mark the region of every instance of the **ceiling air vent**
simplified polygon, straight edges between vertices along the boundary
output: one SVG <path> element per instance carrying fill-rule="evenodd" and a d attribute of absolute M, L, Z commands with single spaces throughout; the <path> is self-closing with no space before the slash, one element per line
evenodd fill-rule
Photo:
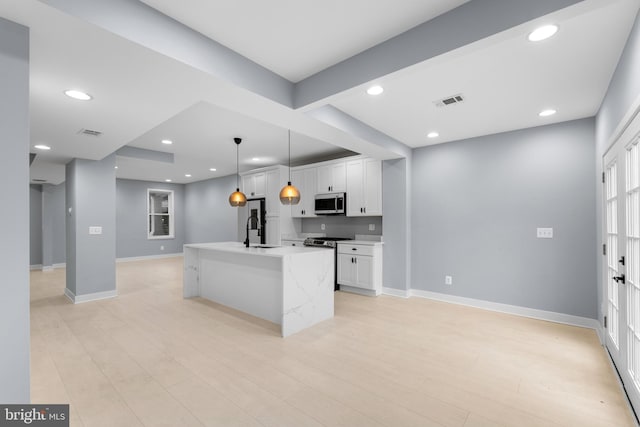
<path fill-rule="evenodd" d="M 434 101 L 434 103 L 437 107 L 441 107 L 448 106 L 461 103 L 465 100 L 462 94 L 458 94 L 456 95 L 455 95 L 438 100 Z"/>
<path fill-rule="evenodd" d="M 102 133 L 102 132 L 94 130 L 89 129 L 85 129 L 83 128 L 77 133 L 80 134 L 97 137 L 103 134 Z"/>

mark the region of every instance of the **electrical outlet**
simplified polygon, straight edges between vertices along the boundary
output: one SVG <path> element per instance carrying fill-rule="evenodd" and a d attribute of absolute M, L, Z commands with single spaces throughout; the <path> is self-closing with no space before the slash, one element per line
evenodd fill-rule
<path fill-rule="evenodd" d="M 164 251 L 164 247 L 162 244 L 160 247 L 161 252 L 162 251 Z"/>
<path fill-rule="evenodd" d="M 326 228 L 326 226 L 323 222 L 321 225 L 321 230 L 325 230 Z"/>
<path fill-rule="evenodd" d="M 375 231 L 375 224 L 369 224 L 369 231 Z"/>
<path fill-rule="evenodd" d="M 90 226 L 89 229 L 89 234 L 92 235 L 98 235 L 102 234 L 102 227 L 100 226 Z"/>
<path fill-rule="evenodd" d="M 537 238 L 545 238 L 549 239 L 553 238 L 553 228 L 537 228 Z"/>
<path fill-rule="evenodd" d="M 452 276 L 447 276 L 449 275 L 445 276 L 445 284 L 448 285 L 452 285 Z"/>

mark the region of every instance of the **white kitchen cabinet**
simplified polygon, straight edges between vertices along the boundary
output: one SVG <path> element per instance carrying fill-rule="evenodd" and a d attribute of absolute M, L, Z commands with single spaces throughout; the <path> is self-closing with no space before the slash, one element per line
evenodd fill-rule
<path fill-rule="evenodd" d="M 338 282 L 341 290 L 350 291 L 372 295 L 379 295 L 382 290 L 382 248 L 381 244 L 356 243 L 338 243 Z"/>
<path fill-rule="evenodd" d="M 374 159 L 363 158 L 347 161 L 346 164 L 346 182 L 347 204 L 347 216 L 378 216 L 382 215 L 382 161 Z"/>
<path fill-rule="evenodd" d="M 272 216 L 280 216 L 280 211 L 281 203 L 279 199 L 279 193 L 282 187 L 284 186 L 282 180 L 286 180 L 286 177 L 281 177 L 281 171 L 278 169 L 265 171 L 266 181 L 265 208 L 267 217 Z"/>
<path fill-rule="evenodd" d="M 292 169 L 291 176 L 292 184 L 297 187 L 300 192 L 301 198 L 299 204 L 291 206 L 291 216 L 297 218 L 303 218 L 316 217 L 314 210 L 314 203 L 317 186 L 317 168 L 313 167 L 308 167 L 306 168 L 300 168 Z"/>
<path fill-rule="evenodd" d="M 266 237 L 265 244 L 273 246 L 281 246 L 281 218 L 277 216 L 273 216 L 271 217 L 266 217 L 265 219 Z"/>
<path fill-rule="evenodd" d="M 292 219 L 290 206 L 283 206 L 279 199 L 279 193 L 281 188 L 285 186 L 289 178 L 289 170 L 286 166 L 278 165 L 258 169 L 242 173 L 242 189 L 248 199 L 265 198 L 265 216 L 266 224 L 265 228 L 266 236 L 265 244 L 277 246 L 281 245 L 281 235 L 294 233 L 296 229 Z"/>
<path fill-rule="evenodd" d="M 344 192 L 346 191 L 346 166 L 345 162 L 341 160 L 342 161 L 334 161 L 317 167 L 317 193 Z"/>
<path fill-rule="evenodd" d="M 247 198 L 256 198 L 265 197 L 266 191 L 266 176 L 265 172 L 259 172 L 255 173 L 252 173 L 242 176 L 242 190 Z"/>

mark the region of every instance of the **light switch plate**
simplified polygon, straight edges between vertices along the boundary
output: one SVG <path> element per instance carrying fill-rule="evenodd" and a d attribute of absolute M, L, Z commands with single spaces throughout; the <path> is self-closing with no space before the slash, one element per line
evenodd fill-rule
<path fill-rule="evenodd" d="M 537 228 L 537 238 L 545 238 L 549 239 L 553 238 L 553 228 Z"/>
<path fill-rule="evenodd" d="M 375 224 L 369 224 L 369 231 L 375 231 Z"/>
<path fill-rule="evenodd" d="M 92 235 L 98 235 L 102 234 L 102 227 L 100 226 L 90 226 L 89 229 L 89 234 Z"/>

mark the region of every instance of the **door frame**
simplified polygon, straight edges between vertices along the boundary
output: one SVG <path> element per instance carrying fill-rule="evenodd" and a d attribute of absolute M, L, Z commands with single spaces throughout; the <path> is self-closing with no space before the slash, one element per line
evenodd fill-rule
<path fill-rule="evenodd" d="M 606 172 L 607 164 L 605 159 L 618 143 L 622 143 L 625 150 L 627 146 L 640 137 L 640 98 L 639 96 L 622 119 L 609 139 L 607 147 L 600 157 L 599 161 L 603 177 Z M 608 332 L 601 323 L 602 329 L 600 336 L 601 342 L 605 349 L 620 382 L 621 387 L 625 391 L 628 403 L 637 420 L 637 415 L 640 411 L 640 406 L 636 392 L 634 400 L 629 394 L 628 387 L 634 387 L 634 384 L 625 384 L 625 378 L 629 376 L 621 370 L 626 370 L 628 366 L 617 366 L 609 351 L 607 344 L 607 338 Z M 600 260 L 601 272 L 600 276 L 601 284 L 601 302 L 600 311 L 602 316 L 607 315 L 608 289 L 608 271 L 607 256 L 600 250 Z M 600 238 L 603 245 L 607 242 L 606 211 L 607 205 L 605 186 L 601 184 L 600 209 Z M 626 340 L 627 319 L 620 319 L 619 327 L 624 329 L 624 333 L 620 339 Z M 626 187 L 625 192 L 618 195 L 618 200 L 624 203 L 624 210 L 626 211 Z M 598 321 L 603 322 L 603 317 Z M 619 205 L 618 210 L 623 208 Z"/>

